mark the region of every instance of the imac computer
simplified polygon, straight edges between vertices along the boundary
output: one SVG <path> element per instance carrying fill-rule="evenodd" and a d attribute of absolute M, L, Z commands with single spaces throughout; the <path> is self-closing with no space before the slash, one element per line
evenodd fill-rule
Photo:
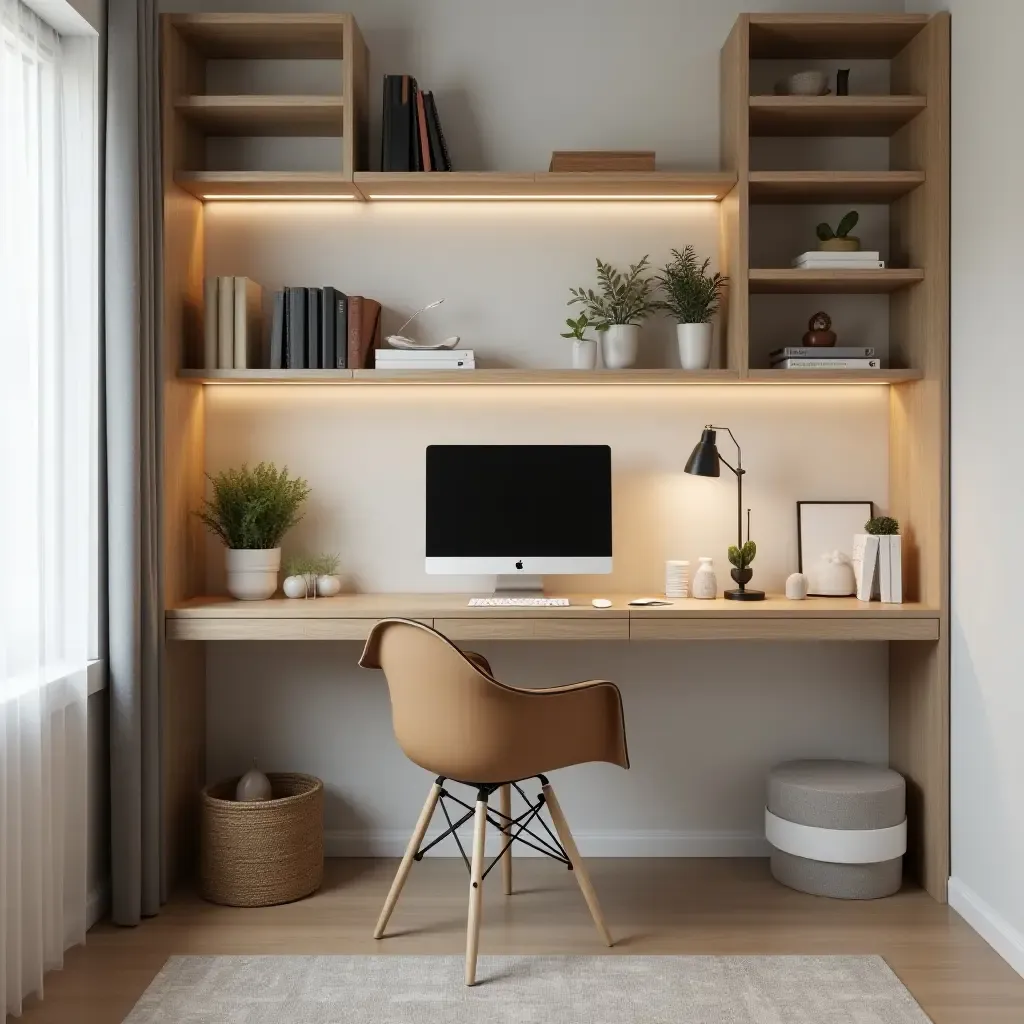
<path fill-rule="evenodd" d="M 541 576 L 553 574 L 599 574 L 612 572 L 611 450 L 607 445 L 429 445 L 426 450 L 426 572 L 432 574 L 497 574 L 497 592 L 542 594 Z"/>

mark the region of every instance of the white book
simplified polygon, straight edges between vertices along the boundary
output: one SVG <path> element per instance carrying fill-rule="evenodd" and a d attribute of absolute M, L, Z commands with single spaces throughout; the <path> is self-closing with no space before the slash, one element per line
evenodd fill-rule
<path fill-rule="evenodd" d="M 233 363 L 235 369 L 251 369 L 261 366 L 260 345 L 262 334 L 262 320 L 263 288 L 250 278 L 237 276 L 233 278 L 234 289 L 233 310 L 234 321 L 233 330 Z"/>
<path fill-rule="evenodd" d="M 855 261 L 851 260 L 835 261 L 809 260 L 794 264 L 794 268 L 801 269 L 835 270 L 840 269 L 870 270 L 885 269 L 885 262 L 880 260 L 876 261 Z"/>
<path fill-rule="evenodd" d="M 839 358 L 789 358 L 772 363 L 772 369 L 791 370 L 825 370 L 846 369 L 881 370 L 881 360 L 877 359 Z"/>
<path fill-rule="evenodd" d="M 880 590 L 882 603 L 902 603 L 902 549 L 901 538 L 897 535 L 880 537 L 879 557 L 880 569 Z"/>
<path fill-rule="evenodd" d="M 217 277 L 218 287 L 218 351 L 217 368 L 222 369 L 234 369 L 234 278 L 229 276 Z"/>
<path fill-rule="evenodd" d="M 794 266 L 803 261 L 810 259 L 825 261 L 862 261 L 871 262 L 880 260 L 880 251 L 854 251 L 850 252 L 819 250 L 813 250 L 801 254 L 792 260 Z"/>
<path fill-rule="evenodd" d="M 878 570 L 880 545 L 878 536 L 867 534 L 855 534 L 853 540 L 851 562 L 854 570 L 858 600 L 869 601 L 878 594 Z"/>
<path fill-rule="evenodd" d="M 218 345 L 218 279 L 212 276 L 204 278 L 204 339 L 202 368 L 208 370 L 214 370 L 219 368 Z"/>
<path fill-rule="evenodd" d="M 456 359 L 474 359 L 474 350 L 433 350 L 421 352 L 416 352 L 408 350 L 383 348 L 375 350 L 375 362 L 413 361 L 420 363 L 426 363 Z"/>
<path fill-rule="evenodd" d="M 428 363 L 416 361 L 398 361 L 392 360 L 385 363 L 376 363 L 374 368 L 387 370 L 400 369 L 408 369 L 429 371 L 436 370 L 475 368 L 475 359 L 457 359 L 446 361 L 432 361 Z"/>

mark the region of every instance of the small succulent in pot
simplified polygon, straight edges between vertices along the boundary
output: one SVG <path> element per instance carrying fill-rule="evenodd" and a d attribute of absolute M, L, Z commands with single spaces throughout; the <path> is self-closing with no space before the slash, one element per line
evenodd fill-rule
<path fill-rule="evenodd" d="M 834 230 L 826 221 L 817 225 L 816 233 L 820 243 L 819 249 L 825 251 L 858 251 L 860 247 L 860 239 L 849 234 L 859 221 L 859 213 L 852 209 L 842 217 Z"/>
<path fill-rule="evenodd" d="M 755 542 L 748 540 L 740 547 L 733 545 L 728 548 L 728 560 L 734 566 L 730 574 L 733 579 L 742 589 L 752 578 L 753 572 L 750 567 L 756 555 L 757 550 Z"/>
<path fill-rule="evenodd" d="M 865 532 L 871 535 L 884 536 L 892 536 L 899 535 L 900 529 L 898 520 L 887 516 L 871 518 L 865 525 Z"/>

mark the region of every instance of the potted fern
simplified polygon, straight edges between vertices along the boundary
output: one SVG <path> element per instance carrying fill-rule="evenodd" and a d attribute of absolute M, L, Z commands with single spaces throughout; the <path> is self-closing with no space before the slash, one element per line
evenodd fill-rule
<path fill-rule="evenodd" d="M 710 367 L 714 330 L 713 319 L 718 310 L 722 292 L 728 280 L 721 273 L 708 274 L 710 257 L 699 263 L 694 247 L 687 245 L 682 252 L 673 249 L 671 262 L 665 266 L 657 279 L 662 287 L 665 297 L 658 305 L 673 316 L 677 323 L 677 340 L 681 367 L 686 370 L 701 370 Z"/>
<path fill-rule="evenodd" d="M 262 462 L 251 469 L 244 463 L 240 469 L 224 470 L 211 478 L 212 497 L 204 500 L 202 508 L 196 513 L 209 530 L 222 540 L 226 547 L 227 586 L 230 594 L 239 600 L 264 600 L 275 594 L 281 559 L 280 542 L 286 532 L 301 519 L 300 510 L 310 491 L 305 479 L 289 477 L 287 468 L 279 470 L 272 464 Z"/>
<path fill-rule="evenodd" d="M 591 324 L 600 332 L 602 356 L 607 369 L 620 369 L 632 366 L 637 358 L 640 323 L 658 307 L 652 294 L 653 280 L 645 275 L 649 268 L 649 259 L 646 255 L 639 263 L 631 266 L 625 274 L 600 259 L 596 259 L 599 291 L 588 288 L 570 288 L 572 296 L 567 305 L 582 304 Z"/>

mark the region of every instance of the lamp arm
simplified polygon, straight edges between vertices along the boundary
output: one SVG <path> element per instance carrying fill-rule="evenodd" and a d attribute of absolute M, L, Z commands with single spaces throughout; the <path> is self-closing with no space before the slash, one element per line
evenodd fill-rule
<path fill-rule="evenodd" d="M 737 520 L 738 538 L 738 547 L 743 548 L 743 477 L 745 473 L 742 467 L 742 454 L 740 445 L 730 428 L 726 427 L 712 426 L 712 430 L 723 430 L 728 433 L 737 449 L 737 464 L 734 468 L 719 455 L 719 459 L 736 475 L 738 488 L 737 494 L 738 504 Z"/>
<path fill-rule="evenodd" d="M 737 450 L 737 466 L 733 471 L 738 474 L 742 472 L 742 454 L 740 445 L 730 428 L 722 426 L 713 426 L 710 428 L 719 431 L 723 430 L 728 433 Z M 731 465 L 729 468 L 732 469 Z"/>

